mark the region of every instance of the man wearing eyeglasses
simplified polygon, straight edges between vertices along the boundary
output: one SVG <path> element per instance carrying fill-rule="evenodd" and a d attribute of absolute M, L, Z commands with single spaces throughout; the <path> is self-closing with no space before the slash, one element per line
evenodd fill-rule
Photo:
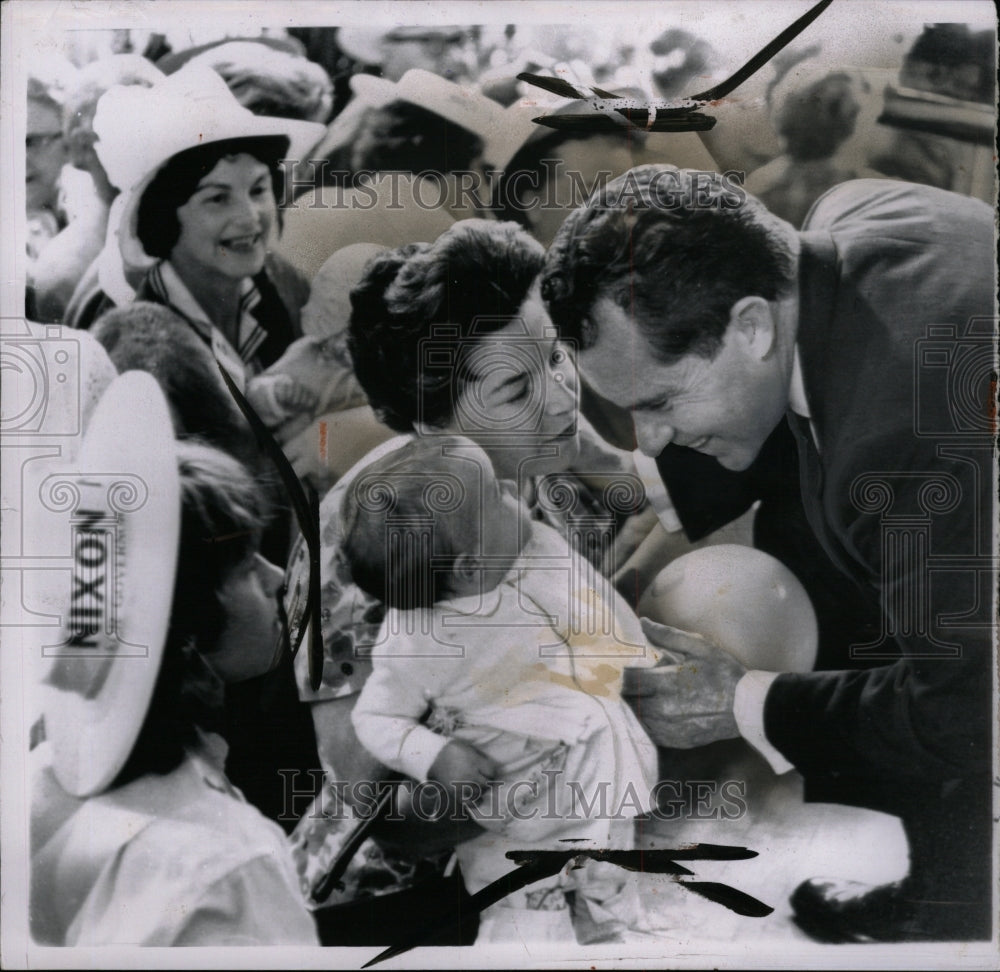
<path fill-rule="evenodd" d="M 45 242 L 59 231 L 60 225 L 57 209 L 60 173 L 68 158 L 63 132 L 61 106 L 38 80 L 30 79 L 27 105 L 26 152 L 26 199 L 29 224 L 29 256 L 34 257 Z"/>
<path fill-rule="evenodd" d="M 338 33 L 338 43 L 343 51 L 364 65 L 379 68 L 382 78 L 397 82 L 409 70 L 416 68 L 430 71 L 454 82 L 473 81 L 478 73 L 477 50 L 479 31 L 476 27 L 423 25 L 419 26 L 399 26 L 387 31 L 362 28 L 342 28 Z"/>

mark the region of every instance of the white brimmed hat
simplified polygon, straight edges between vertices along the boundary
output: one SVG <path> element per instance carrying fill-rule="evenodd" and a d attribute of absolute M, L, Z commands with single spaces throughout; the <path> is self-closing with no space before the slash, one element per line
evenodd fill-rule
<path fill-rule="evenodd" d="M 62 607 L 64 623 L 59 643 L 43 648 L 42 702 L 47 740 L 51 741 L 53 768 L 63 789 L 79 798 L 99 793 L 113 781 L 127 761 L 141 730 L 160 670 L 171 612 L 178 552 L 181 506 L 174 433 L 166 400 L 155 378 L 144 372 L 132 371 L 119 376 L 108 388 L 93 414 L 74 468 L 49 485 L 47 505 L 65 509 L 67 547 L 73 559 Z"/>
<path fill-rule="evenodd" d="M 317 123 L 254 114 L 240 104 L 219 74 L 205 65 L 191 64 L 151 86 L 114 86 L 98 100 L 93 125 L 97 140 L 94 147 L 111 183 L 128 195 L 122 213 L 120 240 L 127 260 L 141 265 L 143 254 L 124 251 L 135 244 L 135 225 L 140 198 L 157 173 L 172 157 L 188 149 L 230 139 L 282 137 L 287 140 L 286 158 L 303 160 L 323 135 L 326 127 Z"/>

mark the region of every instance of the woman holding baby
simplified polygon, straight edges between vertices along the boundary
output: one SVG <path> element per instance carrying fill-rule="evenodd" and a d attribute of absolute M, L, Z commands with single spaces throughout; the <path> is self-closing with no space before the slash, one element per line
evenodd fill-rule
<path fill-rule="evenodd" d="M 613 715 L 606 711 L 611 740 L 634 739 L 635 718 L 620 699 L 624 669 L 656 663 L 636 616 L 605 577 L 614 570 L 613 540 L 643 516 L 641 494 L 620 455 L 601 447 L 577 412 L 577 379 L 571 355 L 555 336 L 536 282 L 545 257 L 541 246 L 514 224 L 466 219 L 429 244 L 410 244 L 372 259 L 352 295 L 350 344 L 355 373 L 378 417 L 401 435 L 381 445 L 351 469 L 325 497 L 320 507 L 323 667 L 319 687 L 310 685 L 304 651 L 296 661 L 300 697 L 310 704 L 321 759 L 331 778 L 349 785 L 384 778 L 388 771 L 363 742 L 400 772 L 435 779 L 450 778 L 435 759 L 457 764 L 469 776 L 478 764 L 482 780 L 502 778 L 504 745 L 472 747 L 484 759 L 439 742 L 415 756 L 406 745 L 395 744 L 400 760 L 390 758 L 394 737 L 378 727 L 380 717 L 396 715 L 407 737 L 431 739 L 418 711 L 423 698 L 435 727 L 434 701 L 451 713 L 468 705 L 458 724 L 478 725 L 497 678 L 471 678 L 452 670 L 442 683 L 437 659 L 406 658 L 400 663 L 409 676 L 389 678 L 408 700 L 398 712 L 386 711 L 395 693 L 385 691 L 385 655 L 407 648 L 398 636 L 388 636 L 399 603 L 387 606 L 388 574 L 370 571 L 369 555 L 385 547 L 384 533 L 357 544 L 356 495 L 368 478 L 399 473 L 417 440 L 422 448 L 490 466 L 479 479 L 485 491 L 493 478 L 511 483 L 488 511 L 494 514 L 516 496 L 516 508 L 503 513 L 491 540 L 484 540 L 480 552 L 500 563 L 502 551 L 513 543 L 521 578 L 532 578 L 530 598 L 520 591 L 517 610 L 549 619 L 569 671 L 534 671 L 573 689 L 582 712 L 596 696 L 612 700 Z M 397 886 L 401 868 L 419 869 L 412 858 L 489 843 L 488 830 L 469 817 L 447 811 L 437 823 L 421 819 L 403 805 L 396 821 L 378 829 L 381 848 L 368 841 L 347 875 L 347 898 L 378 882 L 374 872 L 395 871 L 382 890 Z M 308 813 L 295 834 L 306 888 L 314 890 L 343 844 L 350 813 L 336 819 Z M 630 759 L 593 755 L 589 772 L 612 781 L 620 769 L 641 796 L 633 813 L 644 811 L 656 769 L 641 731 Z M 307 579 L 305 550 L 302 544 L 290 560 L 285 606 L 293 632 L 301 626 Z M 491 913 L 498 940 L 511 940 L 511 926 L 541 931 L 532 910 L 552 908 L 552 896 L 546 892 L 518 900 L 520 914 L 506 914 L 506 932 Z M 421 607 L 437 609 L 449 594 L 468 604 L 470 593 L 459 584 Z M 556 705 L 545 736 L 559 737 L 564 727 Z M 589 655 L 601 656 L 592 673 L 571 665 Z M 490 609 L 498 595 L 482 593 L 473 613 Z M 387 846 L 407 850 L 412 863 L 402 865 Z M 373 519 L 375 530 L 385 530 L 391 510 Z M 487 649 L 495 632 L 471 640 Z M 431 465 L 411 456 L 412 473 Z M 449 694 L 445 683 L 468 688 L 468 693 Z M 538 653 L 534 632 L 521 639 Z M 437 550 L 436 556 L 459 556 L 460 549 Z M 590 647 L 581 647 L 581 632 L 590 632 Z M 494 516 L 479 518 L 484 531 Z M 473 878 L 470 892 L 483 886 Z"/>
<path fill-rule="evenodd" d="M 371 654 L 386 614 L 384 600 L 356 585 L 344 547 L 343 508 L 353 482 L 417 438 L 444 445 L 460 436 L 490 476 L 508 482 L 533 527 L 525 556 L 550 566 L 550 583 L 562 584 L 561 602 L 545 609 L 561 625 L 583 619 L 597 597 L 616 624 L 631 613 L 585 554 L 599 560 L 608 555 L 613 526 L 640 507 L 634 494 L 641 492 L 625 470 L 621 455 L 598 447 L 596 437 L 578 420 L 575 370 L 569 352 L 556 340 L 536 283 L 544 257 L 543 248 L 515 224 L 466 219 L 429 244 L 411 244 L 375 257 L 352 293 L 351 350 L 357 377 L 378 417 L 401 435 L 378 447 L 337 483 L 321 503 L 323 671 L 319 688 L 310 687 L 304 652 L 296 660 L 300 698 L 310 703 L 322 762 L 334 779 L 353 782 L 383 778 L 387 771 L 358 741 L 351 718 L 359 694 L 372 672 Z M 434 824 L 412 819 L 383 835 L 407 849 L 445 850 L 485 832 L 475 822 Z M 304 546 L 291 559 L 286 607 L 293 630 L 300 625 L 306 574 Z M 315 881 L 325 863 L 313 820 L 299 828 L 308 880 Z M 630 662 L 645 664 L 642 634 L 632 615 L 632 627 L 623 639 Z M 602 523 L 601 537 L 572 527 L 577 520 Z M 586 479 L 566 473 L 580 463 L 591 475 Z M 518 518 L 508 512 L 507 530 L 517 533 Z M 565 535 L 568 523 L 575 540 L 572 551 Z"/>

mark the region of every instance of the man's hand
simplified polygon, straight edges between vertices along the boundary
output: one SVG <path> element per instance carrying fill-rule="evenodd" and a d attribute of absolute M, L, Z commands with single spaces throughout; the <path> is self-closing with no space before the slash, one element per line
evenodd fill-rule
<path fill-rule="evenodd" d="M 477 801 L 486 787 L 498 775 L 498 766 L 492 759 L 474 747 L 458 740 L 451 740 L 441 750 L 428 771 L 428 778 L 444 784 L 451 792 L 451 796 L 460 805 Z"/>
<path fill-rule="evenodd" d="M 643 618 L 641 623 L 648 642 L 666 653 L 667 658 L 654 668 L 625 668 L 622 693 L 655 744 L 669 748 L 688 749 L 740 735 L 733 712 L 736 685 L 746 672 L 745 667 L 731 655 L 702 637 Z"/>

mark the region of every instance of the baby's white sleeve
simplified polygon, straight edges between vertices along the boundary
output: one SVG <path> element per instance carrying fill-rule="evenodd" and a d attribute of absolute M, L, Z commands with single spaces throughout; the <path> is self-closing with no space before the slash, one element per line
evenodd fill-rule
<path fill-rule="evenodd" d="M 352 720 L 359 740 L 364 747 L 383 764 L 420 781 L 426 780 L 429 769 L 449 739 L 430 730 L 419 723 L 430 701 L 421 681 L 412 677 L 412 659 L 379 658 L 364 686 L 352 714 Z"/>

